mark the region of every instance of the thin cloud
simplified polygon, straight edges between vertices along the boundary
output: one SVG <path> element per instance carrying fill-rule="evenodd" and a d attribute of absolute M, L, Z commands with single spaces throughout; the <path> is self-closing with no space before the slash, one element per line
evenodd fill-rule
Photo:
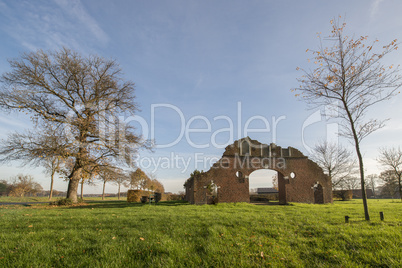
<path fill-rule="evenodd" d="M 107 43 L 109 39 L 108 35 L 103 31 L 94 18 L 89 15 L 82 4 L 79 0 L 55 0 L 56 4 L 58 5 L 66 12 L 71 16 L 75 18 L 83 24 L 99 41 L 103 43 Z"/>
<path fill-rule="evenodd" d="M 55 4 L 39 2 L 27 2 L 21 3 L 17 1 L 13 2 L 4 2 L 0 1 L 0 15 L 9 23 L 0 25 L 2 30 L 14 39 L 23 47 L 29 50 L 44 49 L 56 49 L 65 46 L 80 51 L 86 51 L 90 47 L 99 46 L 104 46 L 109 42 L 109 38 L 93 17 L 89 15 L 80 1 L 72 1 L 54 0 Z"/>
<path fill-rule="evenodd" d="M 378 13 L 380 4 L 381 4 L 381 2 L 385 1 L 383 0 L 374 0 L 371 6 L 371 16 L 372 18 Z"/>
<path fill-rule="evenodd" d="M 203 78 L 201 73 L 198 79 L 197 78 L 196 84 L 194 88 L 194 89 L 198 89 L 202 83 L 203 82 Z"/>

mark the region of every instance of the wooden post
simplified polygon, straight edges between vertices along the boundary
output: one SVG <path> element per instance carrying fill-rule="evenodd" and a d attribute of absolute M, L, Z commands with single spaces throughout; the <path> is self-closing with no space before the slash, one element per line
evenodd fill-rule
<path fill-rule="evenodd" d="M 384 219 L 384 213 L 383 212 L 379 212 L 381 221 L 385 220 Z"/>
<path fill-rule="evenodd" d="M 349 219 L 350 217 L 349 216 L 345 216 L 345 223 L 349 223 Z"/>

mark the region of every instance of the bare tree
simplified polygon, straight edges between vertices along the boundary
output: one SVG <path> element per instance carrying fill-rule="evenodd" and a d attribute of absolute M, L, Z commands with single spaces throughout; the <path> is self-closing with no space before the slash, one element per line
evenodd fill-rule
<path fill-rule="evenodd" d="M 365 118 L 366 112 L 374 105 L 380 102 L 391 98 L 400 86 L 402 80 L 398 73 L 399 71 L 397 67 L 381 65 L 381 59 L 398 48 L 396 40 L 384 46 L 382 52 L 377 53 L 374 47 L 378 40 L 367 44 L 367 36 L 356 38 L 345 36 L 343 32 L 346 24 L 340 25 L 339 21 L 332 20 L 332 34 L 324 40 L 333 42 L 333 46 L 328 48 L 321 45 L 319 49 L 312 52 L 314 57 L 313 61 L 317 67 L 312 70 L 303 70 L 304 74 L 299 80 L 300 86 L 292 90 L 305 101 L 312 105 L 319 106 L 324 105 L 331 110 L 332 115 L 341 119 L 342 132 L 340 134 L 352 140 L 354 144 L 359 163 L 360 179 L 365 217 L 366 221 L 370 219 L 365 188 L 363 159 L 360 146 L 363 139 L 384 125 L 384 121 Z"/>
<path fill-rule="evenodd" d="M 118 185 L 118 200 L 120 200 L 121 192 L 121 186 L 128 187 L 129 185 L 130 178 L 129 177 L 126 173 L 120 172 L 118 173 L 117 173 L 115 178 L 114 178 L 113 182 Z"/>
<path fill-rule="evenodd" d="M 132 127 L 119 119 L 119 116 L 131 116 L 137 109 L 134 93 L 134 83 L 130 81 L 124 81 L 121 70 L 115 60 L 108 60 L 98 56 L 83 57 L 77 53 L 65 48 L 60 50 L 45 52 L 41 50 L 22 54 L 20 59 L 9 60 L 11 71 L 3 74 L 0 79 L 2 86 L 0 93 L 0 107 L 7 111 L 18 111 L 25 112 L 31 115 L 38 128 L 43 124 L 50 125 L 55 129 L 61 129 L 68 142 L 61 147 L 50 150 L 52 155 L 61 150 L 57 155 L 66 156 L 74 160 L 74 165 L 68 177 L 69 181 L 67 193 L 67 197 L 77 203 L 77 191 L 83 169 L 87 167 L 95 167 L 101 162 L 108 159 L 116 159 L 122 162 L 130 163 L 132 157 L 137 151 L 139 147 L 148 146 L 134 132 Z"/>
<path fill-rule="evenodd" d="M 317 143 L 313 149 L 313 153 L 310 158 L 317 163 L 330 178 L 332 182 L 332 189 L 343 190 L 345 183 L 344 183 L 347 178 L 354 173 L 355 169 L 355 162 L 350 151 L 345 148 L 340 144 L 332 143 L 325 141 L 321 141 Z"/>
<path fill-rule="evenodd" d="M 257 194 L 257 189 L 259 188 L 250 188 L 249 193 L 250 194 Z"/>
<path fill-rule="evenodd" d="M 353 190 L 351 191 L 358 189 L 359 185 L 359 178 L 354 176 L 349 176 L 345 178 L 344 183 L 345 184 L 342 188 L 350 190 Z"/>
<path fill-rule="evenodd" d="M 31 164 L 36 166 L 41 165 L 47 165 L 47 158 L 49 158 L 63 154 L 62 149 L 65 145 L 64 141 L 60 138 L 62 135 L 59 129 L 52 129 L 51 126 L 44 125 L 42 129 L 29 130 L 24 133 L 13 132 L 8 134 L 7 139 L 2 139 L 0 143 L 0 154 L 2 157 L 0 160 L 3 162 L 20 161 L 24 165 Z"/>
<path fill-rule="evenodd" d="M 376 190 L 378 175 L 376 174 L 371 174 L 365 177 L 367 178 L 366 182 L 371 188 L 373 192 L 374 197 L 376 197 Z"/>
<path fill-rule="evenodd" d="M 383 181 L 383 183 L 381 186 L 381 194 L 382 196 L 395 198 L 396 194 L 399 192 L 398 188 L 399 188 L 397 175 L 395 174 L 394 170 L 387 170 L 380 173 L 379 179 Z"/>
<path fill-rule="evenodd" d="M 7 139 L 0 140 L 0 155 L 4 156 L 0 160 L 0 161 L 5 162 L 20 160 L 22 166 L 29 164 L 35 167 L 39 165 L 43 166 L 45 169 L 45 173 L 49 174 L 51 178 L 50 192 L 49 199 L 51 201 L 53 193 L 54 177 L 55 173 L 60 172 L 64 162 L 65 152 L 61 151 L 66 141 L 60 131 L 60 129 L 55 129 L 50 125 L 44 125 L 42 131 L 28 131 L 24 133 L 20 133 L 14 132 L 9 134 Z"/>
<path fill-rule="evenodd" d="M 10 195 L 15 196 L 23 197 L 27 194 L 31 194 L 35 195 L 37 193 L 42 191 L 43 189 L 41 185 L 39 183 L 35 182 L 33 176 L 29 175 L 24 175 L 20 174 L 16 176 L 11 178 L 11 188 Z"/>
<path fill-rule="evenodd" d="M 109 182 L 114 181 L 117 176 L 119 176 L 119 172 L 118 169 L 110 165 L 102 165 L 104 166 L 100 166 L 98 170 L 98 178 L 103 182 L 102 199 L 103 201 L 105 198 L 105 187 L 107 182 Z"/>
<path fill-rule="evenodd" d="M 51 179 L 50 190 L 49 196 L 49 200 L 52 200 L 53 192 L 54 181 L 54 177 L 55 173 L 60 172 L 60 169 L 63 163 L 63 159 L 59 156 L 53 156 L 49 157 L 45 157 L 44 160 L 45 158 L 43 165 L 45 169 L 45 172 L 50 175 Z"/>
<path fill-rule="evenodd" d="M 398 148 L 381 148 L 380 151 L 380 155 L 378 159 L 377 160 L 382 166 L 388 170 L 392 170 L 394 173 L 397 179 L 398 183 L 398 188 L 400 196 L 402 202 L 402 190 L 401 186 L 402 168 L 402 151 L 399 146 Z"/>
<path fill-rule="evenodd" d="M 95 180 L 96 174 L 97 173 L 93 170 L 92 169 L 90 173 L 85 170 L 83 170 L 82 176 L 80 182 L 81 186 L 80 193 L 80 198 L 83 199 L 84 197 L 84 186 L 85 184 L 90 185 L 94 185 L 96 184 L 94 180 Z"/>

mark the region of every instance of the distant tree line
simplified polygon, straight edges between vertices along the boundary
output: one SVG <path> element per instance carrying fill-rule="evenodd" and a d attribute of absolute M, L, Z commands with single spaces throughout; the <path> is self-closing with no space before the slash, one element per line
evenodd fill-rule
<path fill-rule="evenodd" d="M 360 190 L 359 178 L 357 177 L 358 171 L 352 152 L 346 149 L 340 144 L 325 142 L 318 142 L 313 150 L 314 152 L 311 157 L 323 170 L 331 179 L 335 197 L 345 200 L 352 198 L 351 193 L 355 190 Z M 372 190 L 375 198 L 401 198 L 402 157 L 402 150 L 399 148 L 380 148 L 379 153 L 378 162 L 384 169 L 379 175 L 375 174 L 371 174 L 365 177 L 365 184 L 367 188 Z"/>
<path fill-rule="evenodd" d="M 17 197 L 34 196 L 43 191 L 42 187 L 39 183 L 35 182 L 33 177 L 30 175 L 24 175 L 20 174 L 14 177 L 13 177 L 8 181 L 4 180 L 0 181 L 0 196 L 13 196 Z"/>
<path fill-rule="evenodd" d="M 155 192 L 164 193 L 165 191 L 163 184 L 157 179 L 156 175 L 152 173 L 148 175 L 139 168 L 135 171 L 127 172 L 122 172 L 119 170 L 107 168 L 100 168 L 99 172 L 95 172 L 89 176 L 82 178 L 81 198 L 84 198 L 83 189 L 83 183 L 95 185 L 97 181 L 103 182 L 102 183 L 103 188 L 102 195 L 103 200 L 107 196 L 116 196 L 120 199 L 121 196 L 126 196 L 127 192 L 121 192 L 121 186 L 128 187 L 132 189 L 138 189 Z M 33 176 L 20 174 L 7 180 L 0 180 L 0 196 L 14 196 L 18 197 L 31 196 L 65 196 L 66 192 L 59 191 L 51 189 L 51 191 L 45 191 L 39 183 L 35 182 Z M 118 186 L 118 193 L 114 195 L 114 194 L 105 194 L 105 185 L 109 182 Z M 59 170 L 57 172 L 63 173 L 63 171 Z M 99 196 L 97 194 L 93 196 Z"/>
<path fill-rule="evenodd" d="M 138 189 L 155 192 L 164 193 L 165 191 L 163 184 L 157 179 L 155 174 L 152 173 L 148 175 L 139 168 L 137 170 L 127 173 L 108 170 L 103 170 L 98 173 L 94 173 L 90 178 L 83 179 L 82 181 L 87 183 L 94 184 L 98 181 L 101 181 L 103 185 L 103 190 L 101 195 L 103 199 L 107 196 L 116 196 L 120 199 L 121 196 L 127 196 L 127 192 L 120 192 L 120 186 L 129 187 L 132 189 Z M 33 176 L 20 174 L 7 180 L 0 180 L 0 196 L 14 196 L 18 197 L 31 196 L 48 196 L 52 194 L 54 197 L 65 196 L 66 192 L 54 190 L 52 192 L 44 190 L 40 184 L 34 181 Z M 117 194 L 105 194 L 105 183 L 110 182 L 115 184 L 119 187 Z M 99 194 L 92 194 L 84 196 L 99 196 Z M 84 197 L 83 192 L 80 197 Z"/>

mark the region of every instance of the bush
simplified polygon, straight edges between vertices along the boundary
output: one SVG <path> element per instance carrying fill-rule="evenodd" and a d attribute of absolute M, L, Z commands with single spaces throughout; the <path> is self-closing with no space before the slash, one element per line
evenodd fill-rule
<path fill-rule="evenodd" d="M 52 202 L 50 202 L 50 205 L 61 206 L 68 206 L 73 204 L 72 200 L 69 198 L 63 198 L 65 199 L 60 199 L 56 201 Z M 81 200 L 78 201 L 81 202 L 82 202 L 82 198 Z"/>
<path fill-rule="evenodd" d="M 353 192 L 350 190 L 334 190 L 333 193 L 333 198 L 336 199 L 344 201 L 348 201 L 353 199 Z"/>
<path fill-rule="evenodd" d="M 271 193 L 269 194 L 250 194 L 250 202 L 260 202 L 262 201 L 266 202 L 273 201 L 278 201 L 279 199 L 279 194 L 277 193 Z"/>
<path fill-rule="evenodd" d="M 141 197 L 144 191 L 140 190 L 128 190 L 127 195 L 127 201 L 130 202 L 139 202 L 141 201 Z"/>
<path fill-rule="evenodd" d="M 155 194 L 155 203 L 157 203 L 162 200 L 162 193 L 155 192 L 154 196 Z"/>
<path fill-rule="evenodd" d="M 168 201 L 177 201 L 184 200 L 184 196 L 185 198 L 184 194 L 169 194 L 166 199 Z"/>

